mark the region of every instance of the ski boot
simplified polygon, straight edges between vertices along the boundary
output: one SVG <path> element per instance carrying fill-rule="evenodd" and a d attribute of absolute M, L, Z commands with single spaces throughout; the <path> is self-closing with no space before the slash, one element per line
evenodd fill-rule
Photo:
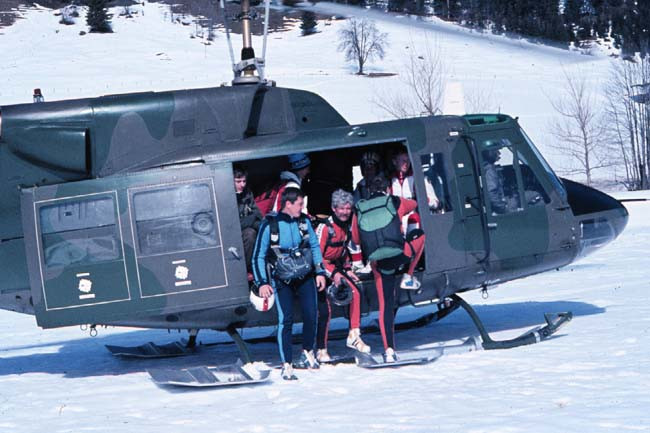
<path fill-rule="evenodd" d="M 295 363 L 295 367 L 301 369 L 319 369 L 319 364 L 312 350 L 303 350 L 299 362 Z"/>
<path fill-rule="evenodd" d="M 394 350 L 394 349 L 390 347 L 386 349 L 384 354 L 383 357 L 385 363 L 393 363 L 397 361 L 397 356 Z"/>
<path fill-rule="evenodd" d="M 346 341 L 346 346 L 356 350 L 363 353 L 371 353 L 371 348 L 361 339 L 360 334 L 360 328 L 354 328 L 349 330 L 349 334 Z"/>
<path fill-rule="evenodd" d="M 327 349 L 318 349 L 317 352 L 316 358 L 319 364 L 320 363 L 326 363 L 331 361 L 331 357 L 328 353 Z"/>
<path fill-rule="evenodd" d="M 298 378 L 294 374 L 292 365 L 289 363 L 284 363 L 281 372 L 281 377 L 285 380 L 297 380 Z"/>

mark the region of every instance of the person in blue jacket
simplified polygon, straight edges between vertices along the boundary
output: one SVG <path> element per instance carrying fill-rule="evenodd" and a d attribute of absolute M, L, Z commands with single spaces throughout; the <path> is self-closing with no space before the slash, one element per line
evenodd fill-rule
<path fill-rule="evenodd" d="M 298 295 L 301 308 L 303 327 L 302 352 L 297 367 L 316 369 L 319 365 L 314 355 L 315 340 L 317 325 L 317 288 L 320 292 L 326 288 L 325 271 L 322 264 L 322 256 L 318 239 L 307 216 L 302 213 L 304 195 L 300 189 L 288 186 L 281 194 L 281 211 L 277 214 L 268 214 L 261 224 L 253 252 L 253 278 L 261 298 L 268 298 L 275 293 L 278 316 L 278 341 L 280 354 L 283 365 L 282 377 L 287 380 L 297 379 L 293 373 L 291 340 L 293 321 L 293 296 Z"/>

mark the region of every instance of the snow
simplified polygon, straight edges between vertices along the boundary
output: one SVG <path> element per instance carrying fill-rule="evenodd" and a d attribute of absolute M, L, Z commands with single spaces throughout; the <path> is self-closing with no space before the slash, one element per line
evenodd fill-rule
<path fill-rule="evenodd" d="M 593 432 L 650 431 L 650 312 L 647 246 L 650 241 L 650 202 L 627 202 L 631 220 L 621 237 L 601 251 L 563 269 L 498 286 L 483 300 L 477 291 L 466 295 L 495 338 L 511 338 L 543 322 L 543 312 L 573 311 L 574 319 L 554 338 L 540 344 L 503 351 L 482 351 L 446 356 L 429 365 L 377 371 L 364 370 L 352 365 L 324 366 L 319 372 L 298 371 L 298 382 L 283 382 L 274 369 L 271 383 L 252 387 L 192 391 L 161 388 L 150 381 L 145 369 L 233 363 L 239 354 L 233 344 L 204 347 L 198 354 L 176 359 L 127 361 L 112 357 L 102 345 L 136 345 L 151 341 L 163 344 L 186 335 L 152 330 L 102 328 L 94 339 L 75 327 L 40 331 L 33 317 L 0 310 L 0 432 L 193 432 L 462 432 Z M 189 37 L 194 27 L 170 23 L 164 6 L 146 2 L 134 19 L 123 19 L 113 10 L 115 34 L 78 36 L 85 28 L 83 15 L 74 26 L 61 26 L 51 10 L 43 8 L 28 9 L 14 25 L 0 30 L 0 105 L 30 102 L 32 89 L 40 86 L 47 100 L 97 96 L 101 94 L 211 86 L 230 81 L 230 61 L 222 32 L 211 46 Z M 501 111 L 519 116 L 524 127 L 545 152 L 546 124 L 553 112 L 546 95 L 557 95 L 562 86 L 562 70 L 587 71 L 596 84 L 606 78 L 610 61 L 603 55 L 587 56 L 522 42 L 501 43 L 499 37 L 484 39 L 448 32 L 433 36 L 447 57 L 452 81 L 462 83 L 465 95 L 477 87 L 491 89 Z M 336 32 L 343 22 L 319 23 L 320 34 L 299 38 L 299 29 L 270 35 L 267 75 L 282 85 L 319 92 L 353 124 L 386 118 L 372 104 L 373 93 L 383 86 L 400 86 L 399 77 L 377 78 L 358 77 L 336 49 Z M 441 322 L 396 334 L 398 350 L 457 343 L 476 332 L 467 314 L 457 311 Z M 380 29 L 390 34 L 391 44 L 385 60 L 370 66 L 369 72 L 398 72 L 410 46 L 423 40 L 423 31 L 381 22 Z M 254 358 L 274 366 L 279 362 L 275 343 L 251 345 Z M 226 335 L 203 330 L 198 339 L 205 343 L 229 341 Z M 398 314 L 398 322 L 431 310 L 405 308 Z M 376 348 L 382 344 L 379 335 L 366 335 L 366 341 Z M 344 341 L 336 340 L 329 345 L 333 353 L 344 351 Z M 269 334 L 272 329 L 246 330 L 245 336 Z M 625 198 L 650 197 L 649 193 L 628 193 Z M 260 49 L 262 40 L 256 36 L 253 43 Z"/>
<path fill-rule="evenodd" d="M 182 334 L 148 330 L 102 329 L 94 339 L 75 327 L 44 331 L 36 327 L 33 317 L 0 311 L 0 329 L 6 330 L 0 342 L 0 431 L 23 432 L 58 432 L 109 431 L 142 432 L 286 432 L 301 431 L 336 432 L 345 431 L 368 432 L 569 432 L 650 431 L 650 392 L 650 337 L 650 305 L 648 301 L 647 245 L 650 240 L 650 202 L 629 202 L 630 223 L 620 238 L 599 252 L 564 269 L 509 283 L 490 291 L 487 301 L 477 292 L 466 295 L 496 339 L 513 337 L 543 322 L 543 312 L 572 311 L 576 317 L 554 338 L 536 345 L 501 351 L 481 351 L 446 356 L 431 364 L 391 370 L 368 371 L 352 365 L 323 366 L 320 371 L 298 371 L 299 382 L 282 382 L 277 369 L 272 372 L 272 383 L 252 387 L 185 391 L 158 387 L 149 379 L 145 369 L 231 363 L 238 357 L 234 344 L 205 347 L 196 355 L 176 359 L 127 361 L 112 357 L 102 345 L 137 345 L 151 340 L 161 344 L 180 338 Z M 459 310 L 440 322 L 397 334 L 398 349 L 431 347 L 442 343 L 451 344 L 476 333 L 467 314 Z M 263 343 L 250 346 L 255 358 L 275 366 L 279 362 L 275 344 Z M 225 335 L 203 330 L 198 339 L 206 343 L 229 340 Z M 403 309 L 398 320 L 423 314 L 429 310 Z M 333 353 L 344 351 L 344 341 L 336 340 L 329 345 Z M 366 335 L 367 342 L 377 348 L 381 343 L 379 334 Z M 271 330 L 246 330 L 245 336 L 262 335 Z M 635 197 L 650 198 L 650 193 L 637 193 Z"/>
<path fill-rule="evenodd" d="M 219 32 L 211 45 L 205 45 L 205 39 L 189 37 L 195 32 L 195 25 L 172 24 L 168 6 L 154 3 L 131 7 L 137 14 L 132 20 L 119 16 L 120 8 L 112 9 L 114 34 L 87 34 L 79 37 L 79 31 L 87 31 L 84 10 L 74 26 L 60 25 L 53 11 L 43 8 L 22 11 L 25 18 L 0 31 L 0 50 L 3 60 L 0 66 L 0 105 L 31 102 L 32 89 L 40 87 L 47 100 L 93 97 L 104 94 L 208 87 L 230 82 L 232 78 L 230 58 L 224 32 Z M 450 30 L 448 23 L 437 23 L 432 32 L 425 32 L 421 25 L 415 26 L 378 22 L 379 29 L 388 33 L 390 42 L 385 59 L 367 66 L 367 72 L 402 72 L 410 50 L 424 51 L 426 43 L 439 48 L 447 69 L 446 77 L 452 89 L 459 82 L 466 99 L 480 93 L 486 101 L 483 111 L 498 111 L 519 117 L 522 125 L 552 163 L 563 160 L 546 145 L 552 140 L 549 130 L 549 121 L 555 114 L 549 100 L 560 95 L 565 79 L 563 73 L 585 75 L 596 86 L 602 86 L 609 73 L 609 58 L 602 52 L 594 50 L 594 55 L 583 55 L 576 51 L 563 50 L 499 36 L 479 37 L 475 32 Z M 372 78 L 354 75 L 355 65 L 345 63 L 343 53 L 337 51 L 339 30 L 344 21 L 319 22 L 319 33 L 302 38 L 297 23 L 288 21 L 291 31 L 270 33 L 267 51 L 267 77 L 276 81 L 279 86 L 299 88 L 319 93 L 353 124 L 389 119 L 372 101 L 386 88 L 399 89 L 405 87 L 399 76 Z M 233 35 L 235 55 L 241 47 L 241 35 Z M 253 43 L 261 56 L 262 37 L 254 36 Z"/>

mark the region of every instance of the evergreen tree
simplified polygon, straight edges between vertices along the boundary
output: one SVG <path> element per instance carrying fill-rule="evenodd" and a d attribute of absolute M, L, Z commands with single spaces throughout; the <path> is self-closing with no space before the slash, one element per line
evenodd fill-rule
<path fill-rule="evenodd" d="M 639 19 L 640 26 L 639 29 L 639 35 L 640 49 L 642 57 L 644 57 L 650 53 L 650 2 L 646 1 L 637 3 L 637 8 Z"/>
<path fill-rule="evenodd" d="M 110 17 L 107 11 L 107 6 L 108 0 L 88 0 L 88 5 L 87 24 L 90 28 L 90 32 L 105 33 L 109 33 L 113 31 L 110 24 Z"/>
<path fill-rule="evenodd" d="M 310 11 L 304 11 L 301 16 L 301 22 L 300 27 L 302 32 L 302 36 L 307 36 L 315 33 L 318 31 L 316 30 L 317 24 L 316 15 Z"/>
<path fill-rule="evenodd" d="M 579 29 L 581 16 L 582 7 L 584 3 L 584 0 L 565 0 L 564 5 L 564 20 L 566 24 L 568 33 L 568 37 L 569 41 L 577 41 L 577 33 Z"/>

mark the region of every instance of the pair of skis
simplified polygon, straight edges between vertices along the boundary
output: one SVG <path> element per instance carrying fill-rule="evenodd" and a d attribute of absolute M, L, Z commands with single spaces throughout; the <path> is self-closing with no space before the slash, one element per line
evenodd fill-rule
<path fill-rule="evenodd" d="M 216 367 L 199 366 L 185 369 L 149 369 L 148 373 L 156 384 L 167 386 L 196 387 L 217 387 L 247 385 L 254 385 L 266 382 L 270 379 L 270 370 L 259 370 L 252 363 L 244 364 L 239 359 L 237 363 Z M 445 352 L 439 348 L 426 350 L 406 351 L 400 352 L 398 361 L 386 363 L 381 355 L 356 352 L 352 354 L 333 357 L 330 361 L 321 364 L 327 365 L 334 365 L 342 363 L 355 363 L 360 367 L 370 369 L 403 367 L 401 366 L 426 364 L 436 360 Z M 108 350 L 116 356 L 136 358 L 155 358 L 181 356 L 193 353 L 195 349 L 189 349 L 178 342 L 162 345 L 157 345 L 153 342 L 134 347 L 107 346 Z"/>
<path fill-rule="evenodd" d="M 148 373 L 156 384 L 167 386 L 193 387 L 197 388 L 251 385 L 260 384 L 269 381 L 271 369 L 258 370 L 253 364 L 243 364 L 239 359 L 237 363 L 218 367 L 210 367 L 202 366 L 183 369 L 149 369 Z M 442 356 L 444 350 L 438 349 L 421 351 L 401 352 L 397 361 L 386 363 L 380 355 L 357 353 L 353 355 L 335 357 L 323 365 L 355 362 L 360 367 L 370 369 L 402 367 L 408 365 L 418 365 L 430 363 Z"/>

